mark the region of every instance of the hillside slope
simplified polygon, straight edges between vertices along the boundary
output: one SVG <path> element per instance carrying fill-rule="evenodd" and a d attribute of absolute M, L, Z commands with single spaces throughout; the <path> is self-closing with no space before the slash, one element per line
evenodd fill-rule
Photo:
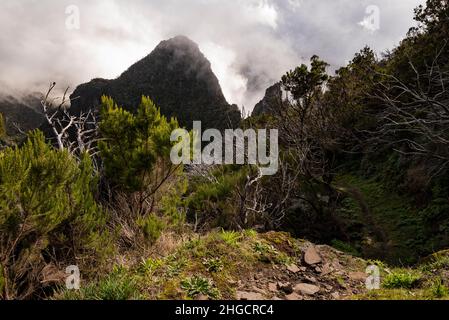
<path fill-rule="evenodd" d="M 165 233 L 158 241 L 149 253 L 140 260 L 134 255 L 127 253 L 114 259 L 114 266 L 109 274 L 84 284 L 80 291 L 61 291 L 55 295 L 55 299 L 103 299 L 107 300 L 124 299 L 163 299 L 185 299 L 206 300 L 210 299 L 239 300 L 334 300 L 375 299 L 444 299 L 449 298 L 447 287 L 449 283 L 449 252 L 436 253 L 414 269 L 391 269 L 380 261 L 368 261 L 348 255 L 329 246 L 315 245 L 307 241 L 293 238 L 287 233 L 271 232 L 260 234 L 251 230 L 239 232 L 213 231 L 207 234 L 187 234 Z M 377 290 L 367 290 L 366 285 L 367 276 L 366 268 L 371 265 L 377 265 L 380 273 L 381 288 Z"/>
<path fill-rule="evenodd" d="M 0 113 L 3 114 L 6 124 L 7 133 L 11 136 L 17 135 L 21 131 L 25 132 L 39 127 L 44 122 L 44 118 L 40 110 L 40 102 L 43 97 L 39 94 L 27 94 L 21 97 L 15 97 L 10 95 L 6 96 L 0 96 Z"/>

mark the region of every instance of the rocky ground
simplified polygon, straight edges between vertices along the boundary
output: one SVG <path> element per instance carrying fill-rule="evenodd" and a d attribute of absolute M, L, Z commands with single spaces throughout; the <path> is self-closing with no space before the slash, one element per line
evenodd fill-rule
<path fill-rule="evenodd" d="M 98 271 L 90 278 L 86 275 L 80 291 L 60 291 L 55 295 L 55 299 L 94 299 L 117 300 L 140 299 L 161 300 L 172 299 L 176 300 L 185 299 L 206 300 L 211 299 L 236 300 L 337 300 L 360 299 L 449 299 L 449 251 L 435 254 L 427 259 L 420 265 L 413 268 L 390 268 L 380 261 L 367 261 L 347 254 L 325 245 L 316 245 L 304 240 L 291 238 L 290 234 L 279 232 L 258 233 L 252 230 L 240 232 L 213 231 L 206 234 L 194 234 L 172 233 L 164 234 L 149 251 L 131 253 L 128 249 L 125 254 L 115 257 L 111 264 L 111 269 L 103 273 Z M 378 290 L 367 290 L 366 285 L 367 277 L 366 268 L 374 263 L 380 270 L 381 288 Z"/>
<path fill-rule="evenodd" d="M 244 300 L 262 300 L 266 299 L 277 300 L 336 300 L 343 299 L 365 292 L 367 274 L 365 272 L 366 264 L 363 260 L 350 257 L 328 246 L 317 246 L 306 242 L 303 246 L 303 255 L 293 263 L 285 266 L 281 265 L 266 266 L 255 270 L 255 274 L 237 283 L 237 298 Z"/>

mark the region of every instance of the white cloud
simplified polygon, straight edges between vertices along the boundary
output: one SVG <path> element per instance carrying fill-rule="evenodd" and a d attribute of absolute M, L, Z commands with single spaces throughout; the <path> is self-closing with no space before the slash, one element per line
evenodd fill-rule
<path fill-rule="evenodd" d="M 210 61 L 228 101 L 250 109 L 261 99 L 266 88 L 280 78 L 285 71 L 307 60 L 314 53 L 329 61 L 335 69 L 351 58 L 354 53 L 367 44 L 380 51 L 391 48 L 399 42 L 412 24 L 413 8 L 425 0 L 403 0 L 399 1 L 381 0 L 206 0 L 102 0 L 95 1 L 78 0 L 1 0 L 0 8 L 0 82 L 11 87 L 43 91 L 50 81 L 57 81 L 61 87 L 68 85 L 73 87 L 96 77 L 115 78 L 133 63 L 151 52 L 160 41 L 182 33 L 198 43 Z M 380 28 L 375 34 L 357 24 L 366 17 L 365 10 L 370 4 L 380 7 Z M 80 10 L 80 30 L 66 30 L 65 23 L 67 17 L 65 11 L 68 5 L 77 5 Z"/>
<path fill-rule="evenodd" d="M 275 7 L 271 4 L 270 4 L 268 0 L 257 0 L 253 1 L 241 1 L 239 4 L 243 6 L 244 10 L 247 11 L 247 17 L 253 17 L 256 23 L 260 23 L 262 25 L 266 25 L 274 29 L 276 29 L 278 25 L 277 23 L 278 17 L 278 13 Z"/>
<path fill-rule="evenodd" d="M 212 70 L 219 80 L 223 91 L 223 93 L 228 100 L 241 106 L 245 104 L 245 95 L 247 91 L 247 79 L 243 77 L 235 67 L 237 57 L 235 52 L 229 49 L 223 47 L 212 42 L 209 42 L 203 45 L 200 45 L 200 49 L 209 59 L 213 61 L 212 66 Z"/>

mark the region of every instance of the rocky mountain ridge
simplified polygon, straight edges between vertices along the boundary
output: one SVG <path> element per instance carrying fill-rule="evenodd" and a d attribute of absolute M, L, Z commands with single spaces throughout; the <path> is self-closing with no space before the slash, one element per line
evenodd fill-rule
<path fill-rule="evenodd" d="M 182 126 L 190 128 L 193 121 L 202 121 L 204 127 L 223 129 L 238 126 L 241 116 L 238 107 L 227 102 L 223 94 L 218 80 L 212 71 L 210 63 L 201 52 L 197 44 L 182 35 L 162 42 L 147 56 L 133 65 L 115 80 L 95 79 L 88 83 L 78 86 L 71 96 L 71 107 L 72 113 L 76 114 L 83 110 L 99 107 L 101 95 L 109 95 L 120 105 L 129 110 L 134 111 L 140 101 L 142 95 L 149 96 L 161 109 L 161 113 L 168 117 L 175 116 Z"/>

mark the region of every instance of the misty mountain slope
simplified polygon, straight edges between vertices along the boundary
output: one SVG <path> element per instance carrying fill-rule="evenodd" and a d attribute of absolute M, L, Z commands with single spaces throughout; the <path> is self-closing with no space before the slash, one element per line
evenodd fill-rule
<path fill-rule="evenodd" d="M 14 97 L 10 95 L 0 96 L 0 112 L 4 117 L 6 123 L 6 127 L 8 135 L 13 136 L 19 133 L 19 129 L 25 132 L 31 130 L 38 128 L 44 122 L 44 118 L 40 110 L 40 103 L 42 96 L 37 93 L 35 94 L 28 94 L 22 97 Z"/>
<path fill-rule="evenodd" d="M 162 114 L 169 117 L 176 116 L 182 126 L 191 127 L 194 120 L 201 120 L 204 127 L 223 129 L 237 126 L 240 120 L 240 112 L 236 106 L 228 104 L 223 94 L 217 78 L 212 71 L 210 63 L 201 52 L 197 44 L 182 35 L 160 43 L 151 54 L 136 63 L 115 80 L 95 79 L 88 83 L 78 86 L 71 96 L 71 112 L 77 114 L 82 110 L 98 106 L 102 95 L 109 95 L 120 105 L 129 110 L 136 107 L 139 103 L 142 95 L 150 96 L 161 109 Z"/>
<path fill-rule="evenodd" d="M 264 98 L 260 102 L 256 104 L 252 113 L 252 116 L 258 116 L 264 114 L 268 114 L 273 113 L 273 109 L 278 106 L 279 102 L 282 98 L 282 92 L 281 83 L 279 82 L 271 86 L 267 89 Z"/>

